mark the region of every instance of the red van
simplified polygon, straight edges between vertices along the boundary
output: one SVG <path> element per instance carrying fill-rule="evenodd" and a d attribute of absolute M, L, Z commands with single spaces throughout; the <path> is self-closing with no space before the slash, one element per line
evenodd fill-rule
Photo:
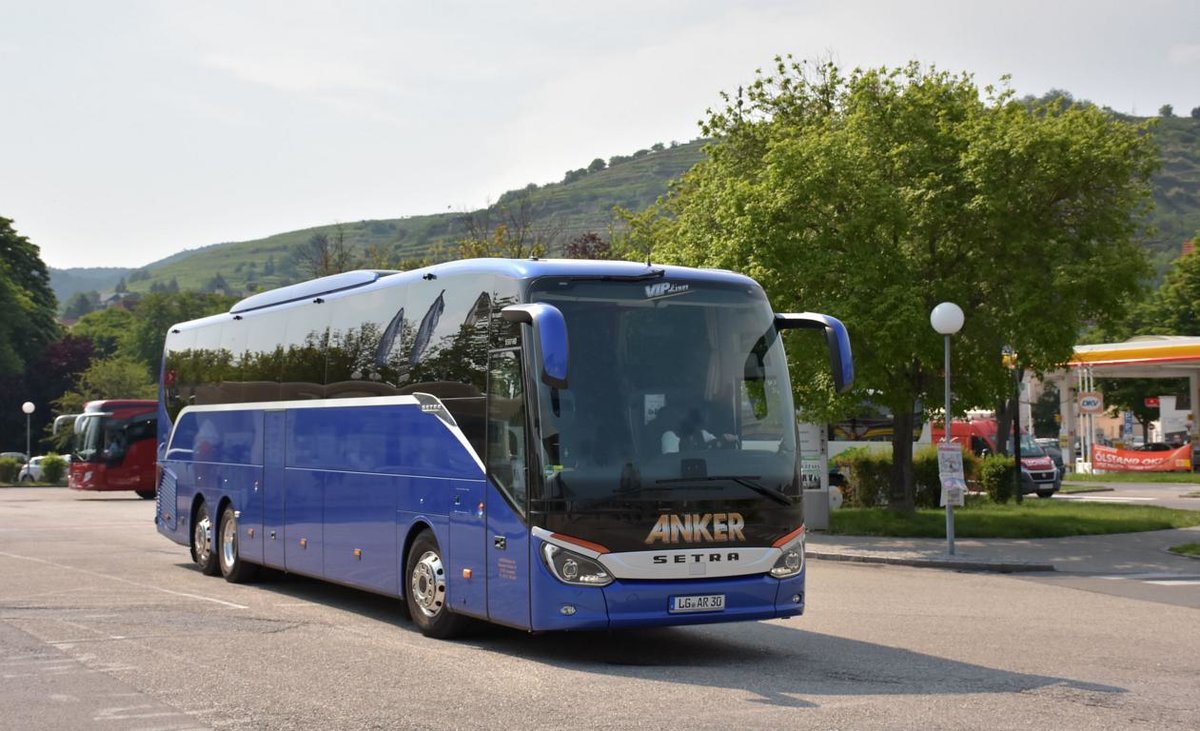
<path fill-rule="evenodd" d="M 1030 435 L 1021 435 L 1021 494 L 1036 494 L 1042 498 L 1049 498 L 1060 490 L 1063 475 L 1052 459 Z M 965 445 L 977 456 L 997 453 L 997 424 L 995 419 L 962 420 L 951 421 L 951 440 Z M 944 438 L 944 430 L 940 423 L 931 424 L 932 439 L 937 442 Z M 1005 441 L 1011 443 L 1011 436 Z"/>

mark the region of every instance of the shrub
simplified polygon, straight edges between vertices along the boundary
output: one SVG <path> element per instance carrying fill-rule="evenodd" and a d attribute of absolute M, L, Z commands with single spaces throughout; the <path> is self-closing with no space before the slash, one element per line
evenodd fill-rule
<path fill-rule="evenodd" d="M 979 468 L 979 481 L 982 487 L 992 501 L 998 504 L 1006 503 L 1012 497 L 1014 492 L 1015 460 L 1011 457 L 999 455 L 990 455 L 982 459 Z"/>
<path fill-rule="evenodd" d="M 890 493 L 892 458 L 890 452 L 875 451 L 864 447 L 858 447 L 840 453 L 833 458 L 834 463 L 840 466 L 847 479 L 847 485 L 842 488 L 845 505 L 851 507 L 870 507 L 886 505 Z M 940 507 L 941 487 L 936 446 L 926 446 L 914 451 L 913 460 L 914 484 L 914 503 L 917 508 Z M 981 459 L 964 449 L 963 458 L 964 476 L 968 483 L 977 483 L 981 478 Z"/>
<path fill-rule="evenodd" d="M 914 452 L 913 458 L 914 486 L 914 504 L 916 508 L 935 508 L 939 506 L 941 493 L 941 484 L 939 472 L 938 456 L 936 447 L 927 447 Z"/>
<path fill-rule="evenodd" d="M 940 508 L 941 496 L 941 485 L 936 444 L 915 451 L 913 456 L 914 478 L 914 503 L 916 508 Z M 979 479 L 980 459 L 968 450 L 963 449 L 963 464 L 964 478 L 969 484 L 974 483 Z"/>
<path fill-rule="evenodd" d="M 15 482 L 19 473 L 21 465 L 16 459 L 7 457 L 5 458 L 0 458 L 0 482 L 11 484 Z"/>
<path fill-rule="evenodd" d="M 864 448 L 855 448 L 839 454 L 835 457 L 835 462 L 847 472 L 847 485 L 844 489 L 844 503 L 851 507 L 872 507 L 886 504 L 890 489 L 890 476 L 892 460 L 890 453 L 871 450 Z"/>
<path fill-rule="evenodd" d="M 57 454 L 51 452 L 46 455 L 41 464 L 42 470 L 42 478 L 44 482 L 55 484 L 59 483 L 63 478 L 66 473 L 67 467 L 66 460 Z"/>

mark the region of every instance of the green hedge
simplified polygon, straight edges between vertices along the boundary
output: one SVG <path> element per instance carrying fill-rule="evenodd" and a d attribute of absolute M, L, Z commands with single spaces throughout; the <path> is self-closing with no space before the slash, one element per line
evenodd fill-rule
<path fill-rule="evenodd" d="M 66 460 L 62 457 L 55 453 L 51 452 L 46 455 L 41 464 L 42 470 L 42 478 L 44 482 L 56 484 L 62 481 L 66 473 L 67 467 Z"/>
<path fill-rule="evenodd" d="M 891 491 L 892 456 L 890 451 L 878 451 L 865 448 L 856 448 L 837 454 L 833 460 L 846 474 L 847 484 L 843 491 L 844 504 L 851 507 L 872 507 L 886 505 Z M 931 445 L 917 449 L 913 456 L 914 488 L 914 502 L 916 507 L 939 507 L 941 490 L 936 447 Z M 980 474 L 980 460 L 969 452 L 963 452 L 964 476 L 969 483 L 977 482 Z"/>
<path fill-rule="evenodd" d="M 0 458 L 0 483 L 6 483 L 11 484 L 15 482 L 18 476 L 21 466 L 20 462 L 13 458 Z"/>
<path fill-rule="evenodd" d="M 1014 489 L 1014 477 L 1015 461 L 1013 457 L 998 455 L 989 455 L 982 460 L 979 469 L 979 483 L 992 501 L 998 504 L 1003 504 L 1013 497 Z"/>
<path fill-rule="evenodd" d="M 844 471 L 846 478 L 846 485 L 843 489 L 843 503 L 850 507 L 870 507 L 886 504 L 890 488 L 890 471 L 892 462 L 890 453 L 860 447 L 845 451 L 835 456 L 834 460 Z"/>

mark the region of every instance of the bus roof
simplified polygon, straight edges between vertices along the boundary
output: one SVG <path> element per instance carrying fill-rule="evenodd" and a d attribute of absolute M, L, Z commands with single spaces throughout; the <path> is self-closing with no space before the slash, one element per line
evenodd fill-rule
<path fill-rule="evenodd" d="M 174 325 L 173 330 L 227 320 L 229 316 L 327 295 L 346 293 L 355 290 L 373 291 L 377 288 L 404 286 L 417 280 L 478 275 L 501 276 L 516 280 L 527 280 L 556 276 L 624 279 L 652 279 L 685 277 L 693 281 L 721 282 L 757 286 L 749 277 L 728 270 L 694 268 L 639 262 L 601 260 L 480 258 L 453 261 L 402 272 L 371 270 L 359 270 L 332 275 L 251 295 L 235 304 L 228 312 Z"/>
<path fill-rule="evenodd" d="M 154 408 L 158 405 L 156 400 L 136 399 L 102 399 L 87 402 L 84 407 L 84 412 L 107 411 L 118 409 L 135 409 Z"/>

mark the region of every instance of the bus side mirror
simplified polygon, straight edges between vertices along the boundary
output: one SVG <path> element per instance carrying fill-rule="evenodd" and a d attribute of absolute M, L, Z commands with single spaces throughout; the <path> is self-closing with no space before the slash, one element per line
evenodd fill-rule
<path fill-rule="evenodd" d="M 852 352 L 847 330 L 842 322 L 836 318 L 818 313 L 801 313 L 775 314 L 775 325 L 777 330 L 792 329 L 820 329 L 824 331 L 829 352 L 835 388 L 838 393 L 844 393 L 853 385 L 854 371 Z"/>
<path fill-rule="evenodd" d="M 531 303 L 525 304 L 509 305 L 500 311 L 506 321 L 530 324 L 533 328 L 535 337 L 540 347 L 542 359 L 540 378 L 543 382 L 552 387 L 562 389 L 568 386 L 567 377 L 569 357 L 569 348 L 565 320 L 560 310 L 553 306 L 545 303 Z"/>

